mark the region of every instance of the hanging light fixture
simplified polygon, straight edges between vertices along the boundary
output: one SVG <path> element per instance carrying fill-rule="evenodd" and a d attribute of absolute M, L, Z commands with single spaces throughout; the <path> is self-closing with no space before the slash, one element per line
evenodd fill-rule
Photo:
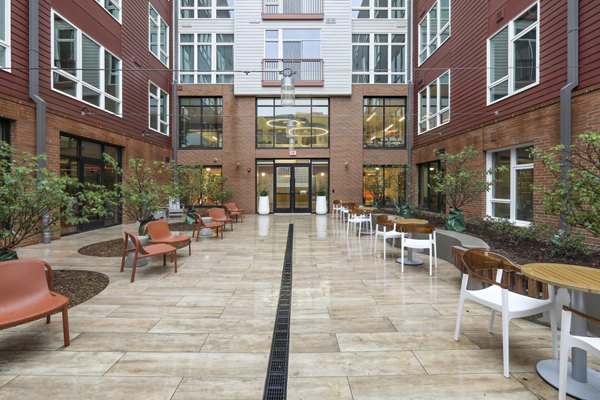
<path fill-rule="evenodd" d="M 292 132 L 292 130 L 295 126 L 296 124 L 292 114 L 291 114 L 289 115 L 288 116 L 288 120 L 286 126 L 286 136 L 288 139 L 289 146 L 289 150 L 292 151 L 294 150 L 295 140 L 295 138 Z M 294 98 L 292 96 L 292 102 Z M 282 100 L 282 105 L 283 103 L 283 98 Z"/>
<path fill-rule="evenodd" d="M 283 76 L 281 83 L 281 102 L 282 106 L 295 106 L 295 87 L 294 82 L 292 76 L 294 73 L 290 68 L 286 68 L 281 71 L 281 73 Z"/>

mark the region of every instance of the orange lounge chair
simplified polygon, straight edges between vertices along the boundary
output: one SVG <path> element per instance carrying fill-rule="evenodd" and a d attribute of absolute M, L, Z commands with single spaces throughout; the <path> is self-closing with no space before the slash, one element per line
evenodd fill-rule
<path fill-rule="evenodd" d="M 144 227 L 144 231 L 149 233 L 150 236 L 149 243 L 154 244 L 167 244 L 176 247 L 180 244 L 186 245 L 187 243 L 189 250 L 189 255 L 191 255 L 191 237 L 186 235 L 181 235 L 173 236 L 170 230 L 168 223 L 164 221 L 151 221 Z"/>
<path fill-rule="evenodd" d="M 131 282 L 134 282 L 137 265 L 137 260 L 140 259 L 151 257 L 159 255 L 163 255 L 163 266 L 166 266 L 166 255 L 171 254 L 174 265 L 174 272 L 177 273 L 177 263 L 176 248 L 167 244 L 154 244 L 146 246 L 142 246 L 137 237 L 134 233 L 126 231 L 120 272 L 124 272 L 126 253 L 134 252 L 133 262 L 131 276 Z M 127 239 L 129 238 L 135 246 L 130 249 L 128 248 Z"/>
<path fill-rule="evenodd" d="M 225 203 L 224 206 L 230 216 L 234 216 L 237 223 L 238 217 L 240 217 L 241 222 L 243 222 L 244 212 L 244 210 L 238 208 L 235 202 L 228 202 L 230 203 Z"/>
<path fill-rule="evenodd" d="M 44 317 L 49 324 L 52 316 L 50 315 L 62 311 L 64 342 L 65 347 L 70 345 L 68 317 L 68 307 L 69 299 L 63 295 L 53 292 L 53 272 L 51 266 L 46 261 L 35 259 L 20 259 L 0 263 L 0 329 L 16 326 L 25 323 Z"/>
<path fill-rule="evenodd" d="M 226 215 L 226 212 L 224 208 L 212 208 L 207 211 L 208 215 L 209 216 L 213 218 L 213 221 L 220 222 L 221 222 L 225 225 L 228 223 L 232 224 L 231 225 L 231 229 L 233 232 L 233 220 Z"/>
<path fill-rule="evenodd" d="M 209 228 L 216 231 L 217 237 L 219 236 L 219 230 L 221 234 L 221 239 L 223 239 L 223 235 L 224 225 L 222 222 L 217 222 L 213 220 L 212 222 L 208 223 L 204 223 L 201 216 L 195 212 L 194 217 L 196 222 L 194 223 L 192 237 L 196 236 L 196 241 L 199 241 L 200 231 L 203 228 Z"/>

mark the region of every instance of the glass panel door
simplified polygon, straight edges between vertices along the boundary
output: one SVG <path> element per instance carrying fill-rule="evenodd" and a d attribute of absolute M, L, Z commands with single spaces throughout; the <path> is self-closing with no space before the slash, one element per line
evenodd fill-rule
<path fill-rule="evenodd" d="M 275 212 L 292 212 L 292 193 L 291 189 L 292 177 L 292 167 L 288 166 L 278 166 L 276 169 L 276 185 L 275 192 L 276 190 L 275 203 Z"/>
<path fill-rule="evenodd" d="M 274 211 L 281 213 L 306 213 L 310 212 L 311 202 L 311 190 L 310 165 L 287 165 L 285 166 L 279 165 L 276 168 L 275 185 L 275 198 Z"/>
<path fill-rule="evenodd" d="M 310 212 L 310 191 L 309 166 L 295 166 L 294 169 L 294 207 L 293 212 Z"/>

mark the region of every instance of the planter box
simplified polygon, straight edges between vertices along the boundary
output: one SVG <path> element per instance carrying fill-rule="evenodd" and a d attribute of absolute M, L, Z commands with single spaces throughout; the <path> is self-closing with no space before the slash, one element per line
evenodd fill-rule
<path fill-rule="evenodd" d="M 269 196 L 260 196 L 259 199 L 258 210 L 258 214 L 262 215 L 266 215 L 270 213 Z"/>
<path fill-rule="evenodd" d="M 316 214 L 323 215 L 323 214 L 327 214 L 327 200 L 326 196 L 317 196 L 316 199 Z"/>

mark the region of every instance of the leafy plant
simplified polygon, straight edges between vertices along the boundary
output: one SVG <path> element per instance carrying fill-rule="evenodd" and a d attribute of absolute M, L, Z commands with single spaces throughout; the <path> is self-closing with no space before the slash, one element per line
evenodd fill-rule
<path fill-rule="evenodd" d="M 319 196 L 326 196 L 327 193 L 326 190 L 321 188 L 322 189 L 318 189 L 316 195 Z"/>
<path fill-rule="evenodd" d="M 266 196 L 270 195 L 269 194 L 268 190 L 266 188 L 262 188 L 259 192 L 259 195 L 263 197 Z"/>
<path fill-rule="evenodd" d="M 181 203 L 187 206 L 192 206 L 200 201 L 205 181 L 203 172 L 201 166 L 183 165 L 177 167 L 177 178 L 174 183 L 176 195 L 179 199 Z"/>
<path fill-rule="evenodd" d="M 57 173 L 42 166 L 45 162 L 45 156 L 35 156 L 28 153 L 16 154 L 13 148 L 6 143 L 0 141 L 0 253 L 14 248 L 24 241 L 43 232 L 46 228 L 52 230 L 60 229 L 60 222 L 76 224 L 88 221 L 91 216 L 105 216 L 108 211 L 106 206 L 110 199 L 110 193 L 102 186 L 91 184 L 82 184 L 75 178 Z M 41 215 L 45 216 L 42 223 Z"/>
<path fill-rule="evenodd" d="M 225 184 L 228 178 L 226 176 L 214 174 L 210 174 L 204 179 L 203 192 L 203 198 L 206 204 L 210 204 L 221 205 L 232 198 L 233 192 L 231 189 L 225 187 Z"/>
<path fill-rule="evenodd" d="M 560 214 L 564 215 L 566 223 L 583 227 L 596 237 L 600 237 L 600 133 L 594 132 L 586 132 L 580 135 L 568 151 L 562 146 L 552 147 L 549 152 L 544 152 L 539 149 L 534 149 L 533 155 L 539 158 L 552 175 L 553 179 L 548 186 L 536 186 L 535 189 L 542 193 L 542 204 L 547 212 Z M 561 179 L 561 170 L 564 163 L 568 168 L 565 181 Z M 561 153 L 565 158 L 561 162 Z"/>
<path fill-rule="evenodd" d="M 383 203 L 385 199 L 385 195 L 386 189 L 391 188 L 392 178 L 390 177 L 384 177 L 382 173 L 378 173 L 380 174 L 367 175 L 364 180 L 363 184 L 365 189 L 369 191 L 371 194 L 374 202 Z"/>

